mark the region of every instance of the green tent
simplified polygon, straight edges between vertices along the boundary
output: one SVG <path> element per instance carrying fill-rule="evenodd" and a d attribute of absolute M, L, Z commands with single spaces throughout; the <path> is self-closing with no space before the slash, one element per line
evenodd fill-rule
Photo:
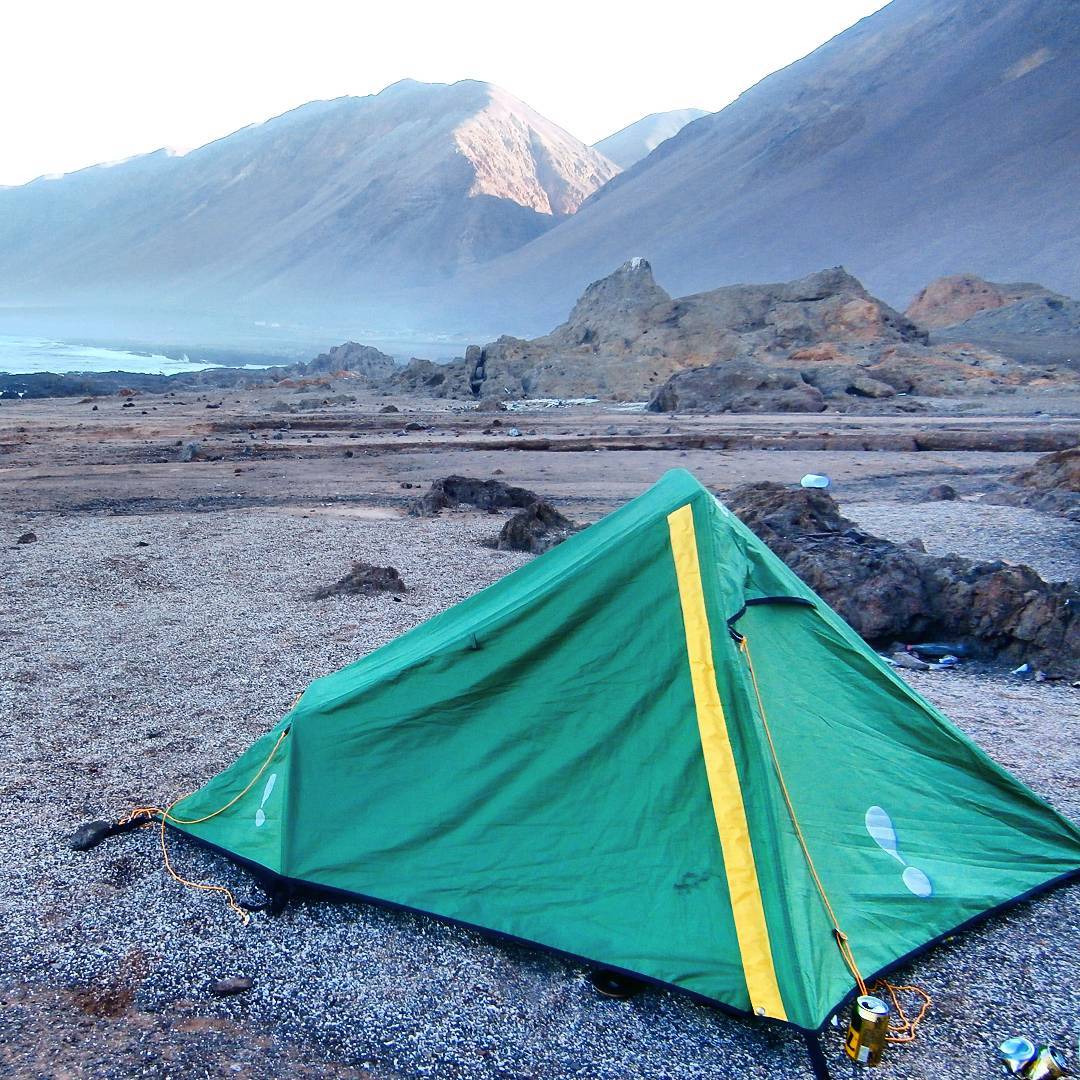
<path fill-rule="evenodd" d="M 640 497 L 507 577 L 342 670 L 314 682 L 281 723 L 199 791 L 172 807 L 168 823 L 234 857 L 272 882 L 330 889 L 506 935 L 694 993 L 726 1007 L 817 1030 L 855 984 L 834 930 L 841 927 L 860 971 L 869 978 L 979 916 L 1051 885 L 1080 869 L 1080 831 L 999 766 L 888 668 L 863 641 L 690 474 L 674 470 Z"/>

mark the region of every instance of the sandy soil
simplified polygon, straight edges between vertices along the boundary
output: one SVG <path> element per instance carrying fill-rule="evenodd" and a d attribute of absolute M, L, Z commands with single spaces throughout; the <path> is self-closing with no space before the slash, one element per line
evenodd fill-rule
<path fill-rule="evenodd" d="M 809 1075 L 800 1039 L 655 990 L 624 1004 L 597 999 L 579 966 L 430 921 L 350 903 L 305 900 L 278 918 L 257 914 L 247 929 L 214 897 L 172 883 L 148 832 L 115 838 L 86 855 L 68 851 L 64 839 L 79 822 L 181 794 L 214 774 L 283 713 L 299 689 L 520 565 L 525 557 L 483 547 L 502 519 L 464 511 L 425 521 L 405 514 L 420 485 L 448 473 L 501 477 L 552 496 L 570 516 L 592 521 L 674 466 L 687 467 L 720 492 L 750 478 L 795 481 L 806 471 L 829 473 L 843 510 L 885 536 L 920 536 L 930 549 L 1027 560 L 1051 576 L 1076 575 L 1076 530 L 1045 514 L 980 504 L 978 497 L 1036 455 L 1032 450 L 993 450 L 993 437 L 1080 440 L 1076 414 L 934 417 L 736 417 L 677 419 L 589 407 L 491 416 L 397 403 L 402 413 L 382 414 L 383 398 L 290 413 L 271 410 L 281 393 L 258 391 L 211 399 L 122 399 L 0 403 L 0 538 L 6 554 L 0 594 L 0 793 L 4 795 L 0 888 L 0 1074 L 22 1077 L 799 1077 Z M 903 974 L 931 991 L 936 1004 L 916 1046 L 893 1050 L 881 1077 L 990 1076 L 996 1042 L 1020 1032 L 1075 1046 L 1080 1003 L 1073 970 L 1080 949 L 1080 886 L 1071 886 L 1016 909 L 930 952 Z M 1080 818 L 1080 702 L 1075 689 L 962 670 L 911 675 L 917 686 L 992 754 L 1067 814 Z M 389 597 L 306 599 L 312 589 L 338 578 L 353 557 L 399 567 L 410 589 L 399 604 Z M 176 856 L 187 874 L 253 890 L 236 868 L 176 840 Z M 979 449 L 906 450 L 913 430 L 956 435 Z M 210 996 L 210 981 L 234 973 L 253 977 L 253 991 L 229 1000 Z M 965 497 L 955 504 L 925 504 L 925 489 L 946 480 Z M 836 1076 L 855 1075 L 833 1034 L 825 1043 Z M 195 461 L 179 460 L 192 440 L 201 444 Z M 38 541 L 13 544 L 28 529 Z"/>

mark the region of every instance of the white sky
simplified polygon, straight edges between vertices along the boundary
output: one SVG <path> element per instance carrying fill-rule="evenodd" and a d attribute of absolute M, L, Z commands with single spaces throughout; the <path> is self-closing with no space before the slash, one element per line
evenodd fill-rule
<path fill-rule="evenodd" d="M 586 142 L 596 141 L 650 112 L 693 106 L 716 111 L 760 78 L 806 53 L 882 5 L 884 0 L 752 0 L 643 4 L 630 0 L 553 0 L 527 5 L 508 0 L 376 0 L 293 0 L 3 0 L 0 18 L 0 184 L 19 184 L 43 173 L 58 173 L 167 146 L 186 150 L 314 99 L 373 93 L 402 77 L 442 82 L 474 77 L 499 84 Z"/>

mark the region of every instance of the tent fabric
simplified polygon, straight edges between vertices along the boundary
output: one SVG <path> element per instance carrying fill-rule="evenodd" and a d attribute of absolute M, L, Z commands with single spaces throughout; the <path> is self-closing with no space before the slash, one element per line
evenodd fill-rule
<path fill-rule="evenodd" d="M 278 744 L 257 783 L 227 810 L 200 823 L 173 826 L 272 876 L 394 904 L 524 940 L 692 992 L 732 1009 L 816 1030 L 854 988 L 785 803 L 764 720 L 811 857 L 861 970 L 868 977 L 965 923 L 1080 870 L 1080 830 L 998 765 L 892 671 L 862 640 L 690 474 L 677 469 L 630 503 L 491 586 L 345 668 L 312 683 L 292 710 L 231 766 L 171 811 L 178 820 L 210 815 L 243 791 Z M 762 717 L 741 637 L 745 637 L 766 716 Z"/>

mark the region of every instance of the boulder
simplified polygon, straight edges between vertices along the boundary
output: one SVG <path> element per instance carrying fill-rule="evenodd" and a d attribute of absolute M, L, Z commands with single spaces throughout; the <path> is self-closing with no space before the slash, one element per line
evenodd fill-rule
<path fill-rule="evenodd" d="M 524 509 L 541 500 L 539 495 L 527 489 L 507 485 L 499 481 L 470 478 L 453 475 L 433 481 L 430 490 L 414 503 L 409 512 L 414 516 L 426 517 L 438 515 L 441 510 L 467 504 L 490 511 L 506 508 Z"/>
<path fill-rule="evenodd" d="M 548 502 L 539 499 L 511 517 L 504 525 L 494 545 L 499 550 L 510 550 L 528 552 L 536 554 L 542 553 L 557 545 L 582 528 L 563 515 Z"/>
<path fill-rule="evenodd" d="M 1064 493 L 1080 493 L 1080 446 L 1043 455 L 1028 468 L 1020 471 L 1011 478 L 1012 483 L 1041 491 L 1052 491 Z"/>
<path fill-rule="evenodd" d="M 351 594 L 371 594 L 377 592 L 405 593 L 406 586 L 397 569 L 390 567 L 380 567 L 361 561 L 355 561 L 348 573 L 332 585 L 321 588 L 312 594 L 312 599 L 324 599 L 334 595 Z"/>
<path fill-rule="evenodd" d="M 777 553 L 797 574 L 876 648 L 895 641 L 944 640 L 966 644 L 973 656 L 1016 664 L 1026 662 L 1049 673 L 1072 677 L 1080 676 L 1080 593 L 1068 583 L 1046 583 L 1031 568 L 998 562 L 976 562 L 956 556 L 938 557 L 864 533 L 841 514 L 834 500 L 825 492 L 762 482 L 736 488 L 724 503 Z"/>
<path fill-rule="evenodd" d="M 987 494 L 986 501 L 998 504 L 1021 506 L 1045 512 L 1063 515 L 1070 520 L 1080 523 L 1080 446 L 1049 453 L 1039 458 L 1029 467 L 1011 476 L 1005 489 Z"/>
<path fill-rule="evenodd" d="M 806 382 L 797 371 L 743 361 L 731 361 L 690 369 L 673 376 L 654 393 L 648 405 L 650 412 L 725 412 L 736 413 L 759 412 L 822 412 L 827 406 L 820 390 Z"/>

